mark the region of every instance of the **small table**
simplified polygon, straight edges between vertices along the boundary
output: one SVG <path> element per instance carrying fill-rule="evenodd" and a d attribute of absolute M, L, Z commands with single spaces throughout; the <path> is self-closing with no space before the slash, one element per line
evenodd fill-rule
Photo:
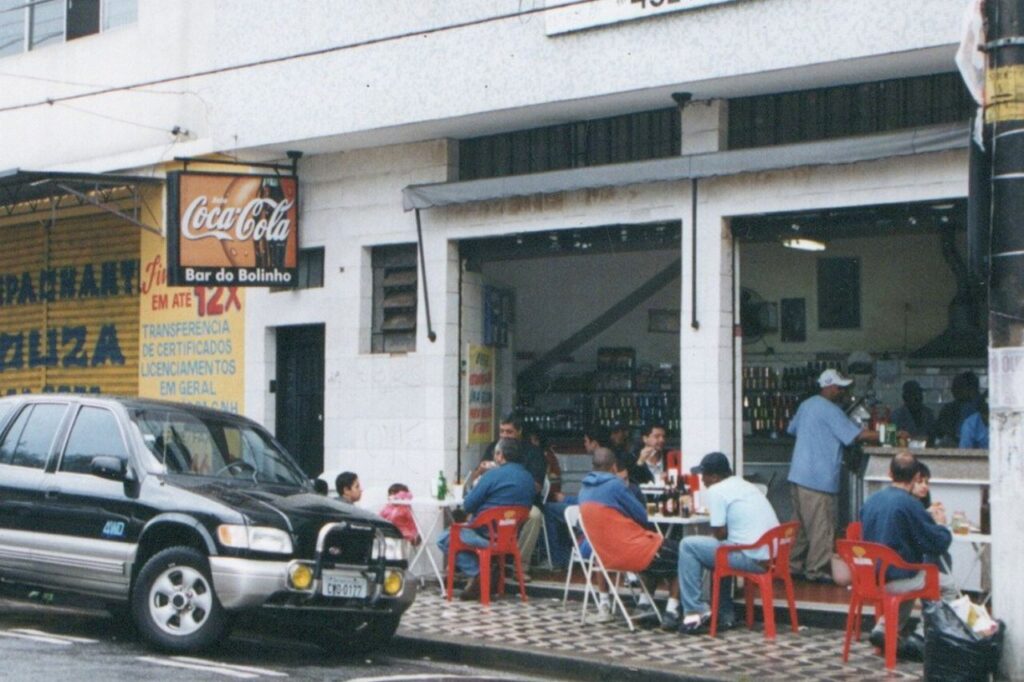
<path fill-rule="evenodd" d="M 682 526 L 684 535 L 687 527 L 690 527 L 705 524 L 709 524 L 711 516 L 703 514 L 695 514 L 688 517 L 676 516 L 664 516 L 660 515 L 652 515 L 648 517 L 649 521 L 654 524 L 659 533 L 664 537 L 665 533 L 662 529 L 662 526 L 671 526 L 675 525 Z"/>
<path fill-rule="evenodd" d="M 968 544 L 971 546 L 974 552 L 974 561 L 964 581 L 970 578 L 976 568 L 980 571 L 984 570 L 983 560 L 986 550 L 991 547 L 991 535 L 974 532 L 964 534 L 952 533 L 953 542 Z M 982 604 L 986 606 L 992 596 L 989 592 L 984 592 L 985 596 Z M 943 563 L 947 571 L 952 576 L 951 568 L 943 558 Z M 983 575 L 980 582 L 983 588 L 985 583 Z"/>
<path fill-rule="evenodd" d="M 425 553 L 440 587 L 442 597 L 446 596 L 445 578 L 433 556 L 428 550 L 432 535 L 436 528 L 446 509 L 452 509 L 461 505 L 461 500 L 450 498 L 443 500 L 439 500 L 431 498 L 423 498 L 410 500 L 390 500 L 389 503 L 401 506 L 409 506 L 414 524 L 421 540 L 420 544 L 409 564 L 408 570 L 411 574 L 415 566 Z M 416 506 L 422 507 L 428 507 L 439 512 L 433 515 L 428 526 L 425 530 L 416 512 Z"/>

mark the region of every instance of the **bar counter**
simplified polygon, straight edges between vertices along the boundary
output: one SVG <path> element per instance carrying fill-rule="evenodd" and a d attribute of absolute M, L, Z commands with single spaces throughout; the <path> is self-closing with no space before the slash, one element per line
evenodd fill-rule
<path fill-rule="evenodd" d="M 976 527 L 980 525 L 982 490 L 989 485 L 989 451 L 982 449 L 869 447 L 862 449 L 868 460 L 864 477 L 864 499 L 890 483 L 889 466 L 892 455 L 901 450 L 909 450 L 931 470 L 930 489 L 932 501 L 943 503 L 949 520 L 956 511 L 963 511 L 972 525 Z M 976 571 L 971 570 L 978 558 L 971 548 L 963 543 L 954 543 L 951 549 L 953 574 L 961 588 L 976 591 L 988 591 L 988 570 Z"/>

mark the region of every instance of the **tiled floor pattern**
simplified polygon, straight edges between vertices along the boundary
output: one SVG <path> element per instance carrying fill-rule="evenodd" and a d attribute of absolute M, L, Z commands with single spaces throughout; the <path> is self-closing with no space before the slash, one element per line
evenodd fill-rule
<path fill-rule="evenodd" d="M 400 635 L 455 638 L 522 651 L 536 650 L 599 661 L 604 660 L 632 666 L 677 670 L 682 678 L 688 670 L 702 675 L 739 680 L 875 680 L 887 678 L 884 663 L 865 639 L 852 645 L 848 664 L 841 662 L 842 631 L 803 627 L 798 634 L 789 630 L 788 619 L 781 622 L 775 642 L 765 640 L 758 622 L 752 632 L 743 627 L 720 634 L 718 638 L 682 635 L 654 630 L 640 630 L 630 633 L 621 617 L 610 623 L 580 625 L 580 603 L 571 601 L 564 609 L 560 600 L 532 598 L 526 605 L 508 596 L 485 607 L 475 602 L 445 601 L 432 591 L 422 591 L 402 621 Z M 889 679 L 921 680 L 922 665 L 900 661 Z"/>

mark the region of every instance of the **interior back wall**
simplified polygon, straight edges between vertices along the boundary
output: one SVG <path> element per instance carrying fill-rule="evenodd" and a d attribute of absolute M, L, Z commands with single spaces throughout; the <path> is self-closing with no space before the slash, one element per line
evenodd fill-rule
<path fill-rule="evenodd" d="M 669 264 L 680 253 L 673 250 L 573 256 L 487 263 L 482 267 L 486 282 L 515 290 L 515 351 L 532 352 L 538 357 L 580 330 Z M 571 353 L 576 362 L 595 364 L 599 347 L 616 346 L 636 348 L 638 363 L 680 362 L 679 333 L 648 333 L 648 309 L 680 309 L 680 281 L 677 277 L 591 341 Z"/>
<path fill-rule="evenodd" d="M 765 300 L 777 303 L 784 298 L 804 298 L 806 302 L 806 342 L 782 342 L 778 331 L 765 334 L 764 344 L 748 345 L 746 352 L 758 352 L 768 345 L 778 352 L 870 351 L 902 353 L 916 349 L 940 333 L 947 325 L 949 304 L 956 290 L 952 272 L 941 256 L 939 235 L 934 234 L 852 239 L 830 239 L 826 251 L 817 253 L 792 250 L 775 243 L 740 243 L 740 269 L 742 285 L 751 288 Z M 860 259 L 861 326 L 857 329 L 819 329 L 817 303 L 817 264 L 818 258 L 855 257 Z M 966 252 L 961 242 L 959 251 Z"/>

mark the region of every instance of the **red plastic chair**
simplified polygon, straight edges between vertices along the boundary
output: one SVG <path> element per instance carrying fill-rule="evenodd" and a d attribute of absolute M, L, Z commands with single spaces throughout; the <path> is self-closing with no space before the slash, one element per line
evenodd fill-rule
<path fill-rule="evenodd" d="M 877 620 L 879 604 L 885 621 L 885 664 L 887 669 L 895 668 L 898 632 L 899 606 L 901 602 L 916 599 L 938 600 L 940 595 L 938 568 L 931 564 L 911 564 L 906 562 L 892 549 L 881 544 L 852 540 L 841 540 L 837 542 L 837 551 L 850 568 L 852 577 L 852 588 L 843 651 L 843 662 L 848 660 L 850 644 L 854 631 L 860 633 L 863 607 L 865 602 L 875 604 Z M 885 586 L 885 573 L 891 567 L 912 571 L 925 571 L 925 584 L 922 589 L 903 593 L 888 593 Z"/>
<path fill-rule="evenodd" d="M 845 533 L 845 539 L 848 540 L 858 541 L 863 539 L 862 522 L 852 522 L 847 525 Z"/>
<path fill-rule="evenodd" d="M 799 528 L 799 522 L 789 522 L 769 530 L 754 543 L 746 545 L 721 545 L 716 552 L 713 585 L 712 616 L 710 635 L 716 637 L 720 594 L 720 582 L 723 578 L 731 576 L 744 578 L 744 587 L 746 607 L 746 620 L 748 628 L 752 628 L 754 619 L 753 595 L 755 586 L 760 590 L 766 639 L 774 639 L 776 634 L 773 600 L 773 582 L 781 579 L 785 587 L 792 630 L 797 633 L 798 625 L 793 584 L 789 567 L 789 556 Z M 729 554 L 739 550 L 766 548 L 770 551 L 766 572 L 760 573 L 746 572 L 732 568 L 728 561 Z"/>
<path fill-rule="evenodd" d="M 528 518 L 530 509 L 524 506 L 503 506 L 488 509 L 480 513 L 469 523 L 453 523 L 450 529 L 447 574 L 447 600 L 452 599 L 456 558 L 459 551 L 473 552 L 477 555 L 480 571 L 481 604 L 490 604 L 491 558 L 497 559 L 499 564 L 498 577 L 498 589 L 503 592 L 505 587 L 504 559 L 510 554 L 513 558 L 522 601 L 527 601 L 520 553 L 517 540 L 518 530 Z M 487 547 L 482 548 L 464 544 L 461 540 L 460 533 L 463 528 L 476 529 L 486 528 L 489 542 Z"/>

